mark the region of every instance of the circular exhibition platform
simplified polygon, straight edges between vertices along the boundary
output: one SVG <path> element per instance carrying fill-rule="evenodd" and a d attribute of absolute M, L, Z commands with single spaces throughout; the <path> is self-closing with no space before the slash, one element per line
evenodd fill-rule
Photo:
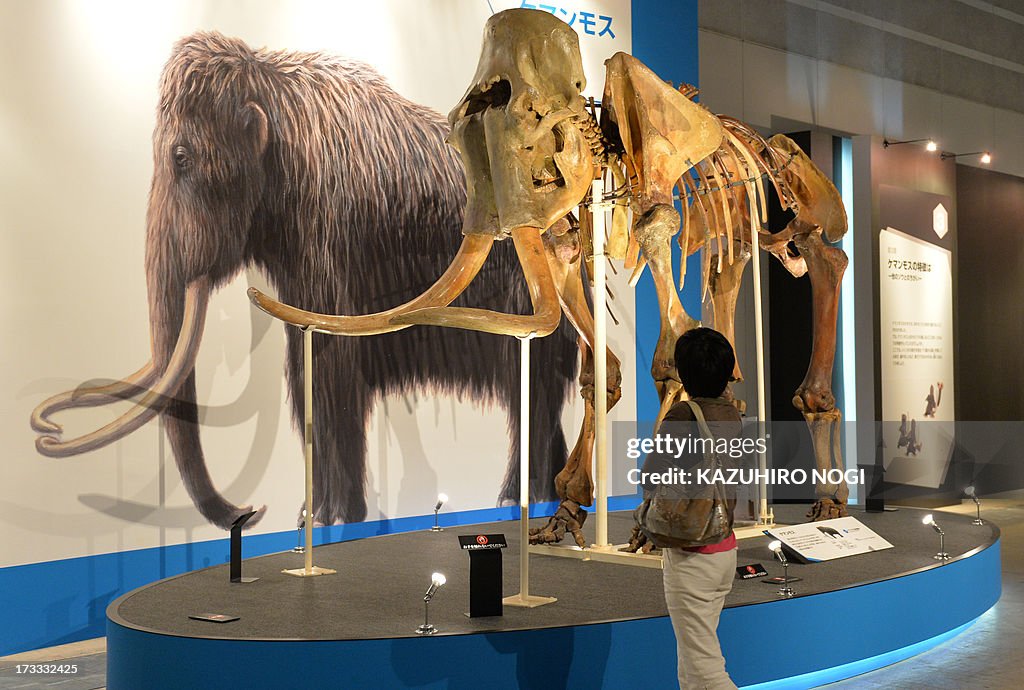
<path fill-rule="evenodd" d="M 457 535 L 506 533 L 510 547 L 504 552 L 504 589 L 506 596 L 518 592 L 518 522 L 502 522 L 383 536 L 316 547 L 315 565 L 336 569 L 337 575 L 296 579 L 280 571 L 302 566 L 301 554 L 282 553 L 245 560 L 243 575 L 260 578 L 251 584 L 230 584 L 227 564 L 159 581 L 118 598 L 108 608 L 108 689 L 113 690 L 204 688 L 518 688 L 676 688 L 675 640 L 664 602 L 660 570 L 534 554 L 530 561 L 530 594 L 558 597 L 556 603 L 532 609 L 505 607 L 503 617 L 468 619 L 469 559 L 459 546 Z M 970 516 L 937 512 L 952 561 L 936 562 L 937 535 L 920 521 L 925 511 L 902 507 L 893 513 L 850 512 L 896 548 L 825 562 L 790 566 L 790 575 L 800 577 L 795 598 L 779 599 L 776 584 L 737 580 L 722 615 L 719 634 L 730 675 L 741 688 L 807 688 L 863 673 L 917 654 L 963 631 L 999 599 L 1001 587 L 999 531 L 993 524 L 972 525 Z M 781 575 L 781 566 L 773 561 L 764 536 L 740 541 L 738 564 L 762 563 L 771 575 Z M 440 632 L 426 638 L 413 632 L 423 620 L 423 595 L 433 571 L 444 572 L 448 581 L 430 604 L 430 619 Z M 624 543 L 632 526 L 631 512 L 609 514 L 609 538 Z M 774 506 L 779 522 L 802 522 L 805 506 Z M 239 618 L 224 625 L 189 619 L 190 614 L 219 613 Z"/>

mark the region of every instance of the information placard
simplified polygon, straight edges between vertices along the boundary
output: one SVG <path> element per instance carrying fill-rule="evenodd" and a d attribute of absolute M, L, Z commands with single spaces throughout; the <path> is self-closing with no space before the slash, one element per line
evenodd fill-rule
<path fill-rule="evenodd" d="M 482 534 L 480 535 L 460 535 L 458 539 L 462 550 L 467 550 L 472 551 L 483 550 L 502 549 L 507 547 L 506 539 L 504 534 Z"/>
<path fill-rule="evenodd" d="M 946 478 L 954 443 L 954 349 L 952 277 L 952 260 L 950 251 L 887 226 L 879 234 L 880 271 L 879 296 L 881 337 L 881 361 L 883 456 L 886 482 L 933 488 L 939 488 Z"/>
<path fill-rule="evenodd" d="M 818 562 L 892 548 L 894 546 L 853 517 L 844 517 L 829 520 L 781 527 L 765 530 L 766 534 L 781 541 L 789 552 L 805 562 Z"/>

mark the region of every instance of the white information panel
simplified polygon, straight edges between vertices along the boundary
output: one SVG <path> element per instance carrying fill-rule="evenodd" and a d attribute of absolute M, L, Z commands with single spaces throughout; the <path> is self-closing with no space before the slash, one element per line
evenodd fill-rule
<path fill-rule="evenodd" d="M 844 517 L 824 521 L 779 527 L 764 532 L 779 540 L 802 560 L 808 562 L 818 562 L 892 548 L 894 546 L 853 517 Z"/>
<path fill-rule="evenodd" d="M 881 366 L 884 464 L 887 482 L 937 488 L 943 483 L 950 461 L 953 444 L 954 397 L 953 382 L 953 335 L 951 254 L 947 250 L 887 226 L 879 235 L 880 285 Z"/>

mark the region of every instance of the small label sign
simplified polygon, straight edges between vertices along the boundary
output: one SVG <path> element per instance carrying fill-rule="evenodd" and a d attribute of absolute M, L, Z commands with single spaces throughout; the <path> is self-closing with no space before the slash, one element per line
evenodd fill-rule
<path fill-rule="evenodd" d="M 458 538 L 462 549 L 472 551 L 479 550 L 502 549 L 507 547 L 506 539 L 504 534 L 480 534 L 482 535 L 459 536 Z"/>
<path fill-rule="evenodd" d="M 736 567 L 737 577 L 744 580 L 767 576 L 767 572 L 763 566 L 759 563 L 752 564 Z"/>

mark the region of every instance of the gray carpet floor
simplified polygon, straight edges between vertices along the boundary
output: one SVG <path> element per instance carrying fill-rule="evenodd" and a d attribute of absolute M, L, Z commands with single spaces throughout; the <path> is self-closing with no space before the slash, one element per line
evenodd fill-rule
<path fill-rule="evenodd" d="M 252 584 L 229 584 L 227 566 L 219 566 L 173 578 L 140 590 L 111 606 L 111 614 L 120 622 L 141 629 L 186 636 L 241 639 L 331 639 L 410 637 L 423 616 L 422 596 L 434 571 L 443 572 L 449 580 L 431 604 L 431 620 L 444 635 L 561 626 L 666 615 L 660 570 L 537 555 L 530 557 L 530 593 L 558 597 L 558 604 L 529 610 L 506 607 L 504 617 L 468 619 L 463 613 L 468 610 L 468 555 L 459 548 L 457 535 L 504 532 L 510 544 L 504 553 L 504 589 L 507 596 L 518 591 L 518 522 L 506 522 L 434 532 L 404 533 L 315 548 L 315 564 L 338 570 L 336 575 L 298 579 L 281 573 L 282 568 L 300 567 L 303 556 L 287 553 L 246 560 L 244 574 L 261 578 Z M 790 566 L 790 574 L 804 579 L 795 585 L 800 597 L 895 576 L 924 567 L 936 567 L 937 536 L 920 522 L 924 512 L 914 508 L 879 514 L 856 512 L 855 516 L 897 548 L 823 563 Z M 996 529 L 971 526 L 969 516 L 943 515 L 940 523 L 946 532 L 946 550 L 955 556 L 992 541 Z M 737 581 L 726 605 L 735 606 L 776 600 L 775 587 L 757 580 Z M 740 541 L 739 564 L 762 562 L 772 574 L 781 574 L 781 567 L 772 561 L 765 536 Z M 633 521 L 630 512 L 609 515 L 609 538 L 614 542 L 626 542 Z M 222 613 L 240 617 L 235 623 L 219 624 L 189 620 L 189 614 Z M 776 506 L 778 521 L 802 522 L 803 506 Z"/>

